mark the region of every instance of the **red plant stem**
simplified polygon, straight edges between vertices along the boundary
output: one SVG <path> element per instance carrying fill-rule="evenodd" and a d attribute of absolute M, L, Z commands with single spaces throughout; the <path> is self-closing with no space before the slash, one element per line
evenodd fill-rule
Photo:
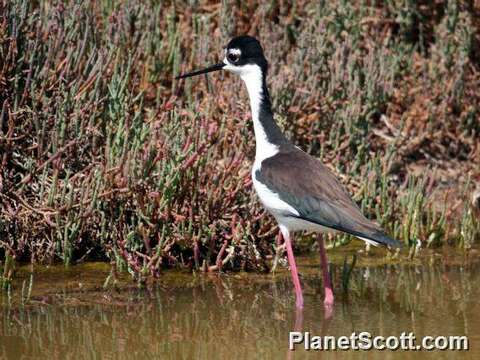
<path fill-rule="evenodd" d="M 226 240 L 224 240 L 224 242 L 218 254 L 216 259 L 216 263 L 218 271 L 221 271 L 222 265 L 223 265 L 222 260 L 222 258 L 225 252 L 226 248 L 228 244 L 228 241 Z"/>

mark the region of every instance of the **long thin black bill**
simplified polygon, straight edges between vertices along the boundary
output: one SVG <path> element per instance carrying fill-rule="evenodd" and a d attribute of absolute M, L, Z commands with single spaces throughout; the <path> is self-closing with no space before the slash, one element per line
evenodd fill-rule
<path fill-rule="evenodd" d="M 213 65 L 204 69 L 188 73 L 179 75 L 180 76 L 175 77 L 175 79 L 180 79 L 190 77 L 207 73 L 220 70 L 226 65 L 223 63 L 219 63 L 214 65 Z"/>

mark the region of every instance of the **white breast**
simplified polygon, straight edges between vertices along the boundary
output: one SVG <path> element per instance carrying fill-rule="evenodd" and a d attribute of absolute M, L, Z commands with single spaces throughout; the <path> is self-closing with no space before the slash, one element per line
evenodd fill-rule
<path fill-rule="evenodd" d="M 280 199 L 279 195 L 271 190 L 257 179 L 256 178 L 256 171 L 260 169 L 261 165 L 261 161 L 256 160 L 252 169 L 252 178 L 254 187 L 261 202 L 267 210 L 274 216 L 278 223 L 286 228 L 291 232 L 303 230 L 321 232 L 335 232 L 330 229 L 324 227 L 320 225 L 297 218 L 294 216 L 299 216 L 299 212 L 293 207 L 286 202 Z"/>
<path fill-rule="evenodd" d="M 280 199 L 279 195 L 271 190 L 266 186 L 262 183 L 256 179 L 255 173 L 259 168 L 255 161 L 255 164 L 252 170 L 252 178 L 254 187 L 258 195 L 261 202 L 273 216 L 274 215 L 278 221 L 281 216 L 287 214 L 291 214 L 297 216 L 299 215 L 298 211 L 294 208 L 284 201 Z"/>

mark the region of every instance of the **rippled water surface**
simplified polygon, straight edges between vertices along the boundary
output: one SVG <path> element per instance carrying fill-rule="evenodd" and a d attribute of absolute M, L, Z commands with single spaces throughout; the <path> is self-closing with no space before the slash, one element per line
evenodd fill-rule
<path fill-rule="evenodd" d="M 430 254 L 414 264 L 387 264 L 383 258 L 361 255 L 348 283 L 348 292 L 344 291 L 345 272 L 344 259 L 348 252 L 334 252 L 332 270 L 337 303 L 331 314 L 325 313 L 322 303 L 322 284 L 317 257 L 298 258 L 306 302 L 303 312 L 295 312 L 293 292 L 288 271 L 281 268 L 276 275 L 247 274 L 243 273 L 211 274 L 166 271 L 157 283 L 143 289 L 122 278 L 117 288 L 102 288 L 110 269 L 104 264 L 87 264 L 66 269 L 59 267 L 36 269 L 32 280 L 26 268 L 20 271 L 10 293 L 0 295 L 0 358 L 19 358 L 80 359 L 85 358 L 114 359 L 151 358 L 174 359 L 195 359 L 230 358 L 237 359 L 318 358 L 420 358 L 480 358 L 480 280 L 478 255 Z M 349 336 L 353 332 L 367 331 L 375 335 L 398 335 L 404 332 L 413 332 L 417 338 L 426 335 L 468 335 L 470 348 L 468 352 L 417 352 L 367 351 L 306 352 L 300 348 L 294 352 L 288 352 L 288 333 L 295 329 L 317 335 Z"/>

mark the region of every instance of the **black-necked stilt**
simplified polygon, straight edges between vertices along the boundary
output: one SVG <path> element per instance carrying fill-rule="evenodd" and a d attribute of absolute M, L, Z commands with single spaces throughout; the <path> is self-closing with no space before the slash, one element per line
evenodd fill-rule
<path fill-rule="evenodd" d="M 376 245 L 380 244 L 395 247 L 402 246 L 399 242 L 387 236 L 378 225 L 365 218 L 342 185 L 330 171 L 319 161 L 292 144 L 283 134 L 274 120 L 269 93 L 266 84 L 268 64 L 259 41 L 250 36 L 240 36 L 232 39 L 226 47 L 223 62 L 201 70 L 184 74 L 176 78 L 184 78 L 219 70 L 227 70 L 240 76 L 247 88 L 250 102 L 256 142 L 256 153 L 252 173 L 253 184 L 262 203 L 277 221 L 281 232 L 284 238 L 293 281 L 295 288 L 297 308 L 303 307 L 303 296 L 291 244 L 291 234 L 296 231 L 305 230 L 318 232 L 341 231 L 355 236 L 369 243 Z M 325 305 L 332 306 L 334 300 L 323 239 L 319 237 L 320 252 L 325 292 Z"/>

